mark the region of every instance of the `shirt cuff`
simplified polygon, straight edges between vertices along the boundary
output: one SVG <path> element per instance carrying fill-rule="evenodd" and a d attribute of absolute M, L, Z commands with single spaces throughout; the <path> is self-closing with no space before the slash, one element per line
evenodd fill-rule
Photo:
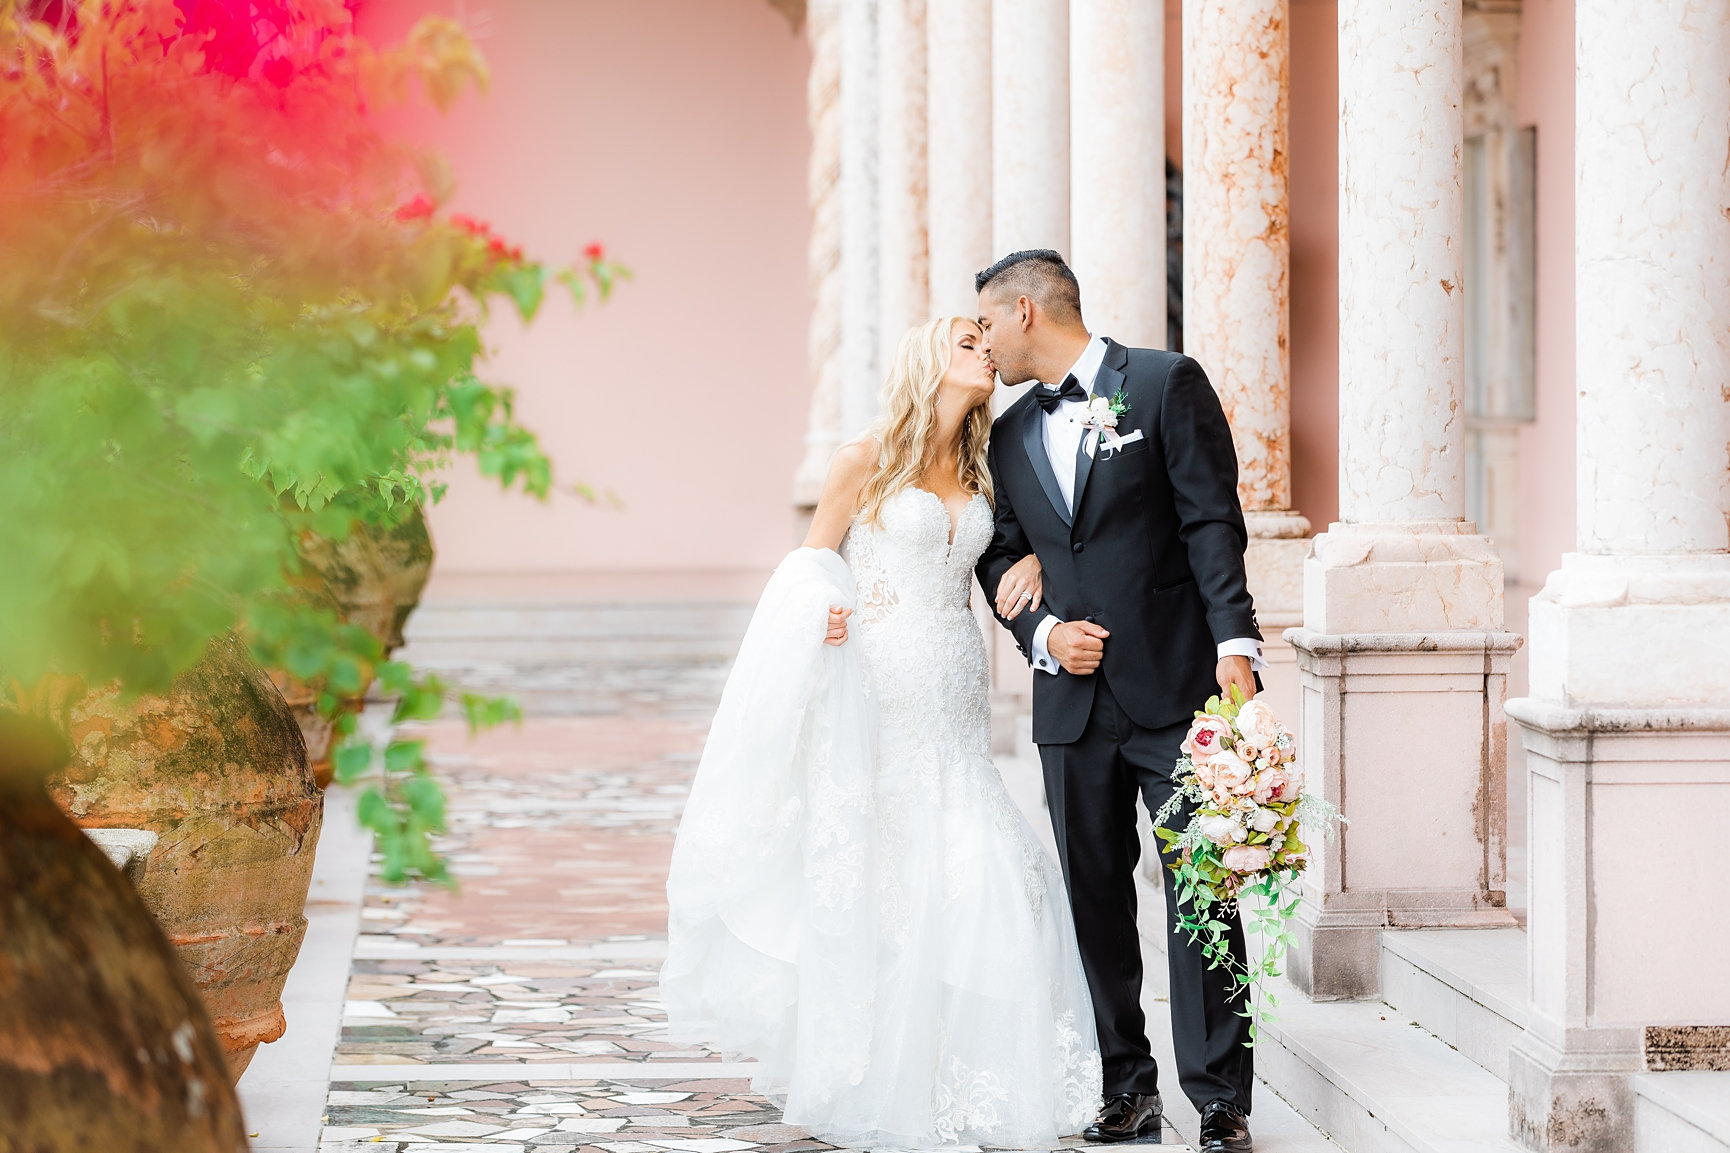
<path fill-rule="evenodd" d="M 1251 662 L 1252 672 L 1265 672 L 1269 667 L 1262 655 L 1261 642 L 1253 638 L 1239 638 L 1220 643 L 1217 647 L 1217 656 L 1222 659 L 1228 656 L 1246 656 Z"/>
<path fill-rule="evenodd" d="M 1050 655 L 1047 645 L 1049 634 L 1059 622 L 1055 615 L 1049 615 L 1037 627 L 1031 645 L 1032 652 L 1031 663 L 1035 669 L 1054 675 L 1058 673 L 1060 666 Z"/>

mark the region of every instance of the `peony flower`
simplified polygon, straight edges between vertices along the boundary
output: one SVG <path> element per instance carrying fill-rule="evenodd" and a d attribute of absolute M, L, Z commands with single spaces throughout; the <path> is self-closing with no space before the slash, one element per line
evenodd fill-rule
<path fill-rule="evenodd" d="M 1244 786 L 1252 780 L 1253 775 L 1251 766 L 1230 750 L 1221 749 L 1212 759 L 1211 763 L 1214 774 L 1214 790 L 1216 794 L 1229 794 L 1242 792 Z"/>
<path fill-rule="evenodd" d="M 1263 805 L 1277 799 L 1284 782 L 1284 774 L 1273 768 L 1258 769 L 1254 783 L 1255 787 L 1251 795 L 1258 805 Z"/>
<path fill-rule="evenodd" d="M 1293 763 L 1285 766 L 1279 772 L 1282 782 L 1278 791 L 1272 798 L 1277 801 L 1288 802 L 1297 800 L 1303 790 L 1304 776 L 1300 767 Z"/>
<path fill-rule="evenodd" d="M 1259 832 L 1270 834 L 1278 827 L 1282 818 L 1280 814 L 1269 808 L 1258 808 L 1250 819 L 1250 827 Z"/>
<path fill-rule="evenodd" d="M 1222 846 L 1230 845 L 1243 838 L 1245 834 L 1241 826 L 1234 816 L 1222 814 L 1202 814 L 1197 819 L 1197 825 L 1203 836 L 1215 844 Z"/>
<path fill-rule="evenodd" d="M 1231 736 L 1231 725 L 1222 718 L 1209 714 L 1196 718 L 1180 748 L 1198 765 L 1211 760 L 1224 748 L 1224 741 Z"/>
<path fill-rule="evenodd" d="M 1260 750 L 1276 748 L 1279 737 L 1285 730 L 1270 708 L 1257 698 L 1241 706 L 1236 719 L 1236 726 L 1244 741 Z"/>
<path fill-rule="evenodd" d="M 1222 853 L 1221 862 L 1224 867 L 1238 873 L 1251 873 L 1265 870 L 1271 862 L 1271 853 L 1265 845 L 1235 845 Z"/>

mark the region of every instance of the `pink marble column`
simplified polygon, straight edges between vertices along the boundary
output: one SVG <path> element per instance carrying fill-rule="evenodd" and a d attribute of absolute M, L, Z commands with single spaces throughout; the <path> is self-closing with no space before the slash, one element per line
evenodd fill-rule
<path fill-rule="evenodd" d="M 992 14 L 993 241 L 997 256 L 1026 248 L 1049 248 L 1070 254 L 1069 19 L 1067 0 L 994 0 Z"/>
<path fill-rule="evenodd" d="M 1080 281 L 1085 315 L 1091 329 L 1133 347 L 1166 347 L 1164 71 L 1164 0 L 1069 0 L 1070 143 L 1070 262 Z"/>
<path fill-rule="evenodd" d="M 1262 679 L 1276 711 L 1295 722 L 1298 703 L 1296 653 L 1281 639 L 1285 629 L 1302 623 L 1303 568 L 1310 523 L 1291 508 L 1289 130 L 1289 0 L 1184 0 L 1184 349 L 1207 369 L 1230 419 L 1240 467 L 1239 490 L 1252 539 L 1245 559 L 1271 666 Z"/>
<path fill-rule="evenodd" d="M 1311 783 L 1344 810 L 1353 824 L 1321 848 L 1309 873 L 1291 969 L 1295 983 L 1317 997 L 1369 996 L 1378 991 L 1379 938 L 1386 927 L 1513 926 L 1505 901 L 1505 691 L 1507 666 L 1520 640 L 1502 629 L 1502 565 L 1492 544 L 1463 516 L 1462 9 L 1459 0 L 1341 0 L 1339 5 L 1340 145 L 1340 521 L 1316 538 L 1304 572 L 1304 627 L 1285 633 L 1297 652 L 1301 683 L 1301 751 Z"/>
<path fill-rule="evenodd" d="M 926 0 L 878 0 L 878 28 L 879 324 L 879 364 L 887 367 L 905 330 L 929 319 L 927 210 L 926 49 Z"/>
<path fill-rule="evenodd" d="M 975 316 L 978 311 L 973 275 L 993 263 L 991 0 L 927 0 L 927 130 L 928 150 L 929 302 L 933 314 Z"/>
<path fill-rule="evenodd" d="M 1721 981 L 1653 980 L 1655 947 L 1668 973 L 1722 972 L 1730 935 L 1721 917 L 1703 916 L 1691 885 L 1654 884 L 1629 847 L 1659 844 L 1666 876 L 1719 876 L 1723 860 L 1711 836 L 1675 835 L 1678 817 L 1692 830 L 1716 830 L 1730 818 L 1730 435 L 1730 0 L 1649 0 L 1634 18 L 1614 0 L 1577 0 L 1576 19 L 1576 280 L 1578 545 L 1531 603 L 1531 697 L 1508 703 L 1527 748 L 1530 859 L 1529 1006 L 1526 1031 L 1510 1057 L 1513 1134 L 1529 1148 L 1604 1151 L 1648 1147 L 1637 1123 L 1629 1077 L 1648 1069 L 1722 1069 L 1721 1033 L 1730 1023 L 1730 989 Z"/>
<path fill-rule="evenodd" d="M 806 8 L 806 24 L 812 55 L 807 94 L 807 110 L 812 142 L 808 173 L 808 192 L 812 218 L 808 255 L 808 273 L 812 307 L 808 339 L 808 356 L 813 387 L 808 416 L 805 455 L 795 475 L 795 507 L 814 508 L 841 432 L 841 57 L 840 0 L 810 0 Z"/>

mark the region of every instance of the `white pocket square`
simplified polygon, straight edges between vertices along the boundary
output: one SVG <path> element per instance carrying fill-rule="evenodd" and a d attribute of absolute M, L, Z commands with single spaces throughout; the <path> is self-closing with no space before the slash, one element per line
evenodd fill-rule
<path fill-rule="evenodd" d="M 1138 429 L 1129 434 L 1118 438 L 1114 444 L 1108 441 L 1105 446 L 1108 452 L 1145 439 L 1143 430 Z"/>

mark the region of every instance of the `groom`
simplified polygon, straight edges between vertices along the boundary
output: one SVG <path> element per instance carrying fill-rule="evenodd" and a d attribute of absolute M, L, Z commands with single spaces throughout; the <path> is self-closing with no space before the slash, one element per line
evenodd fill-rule
<path fill-rule="evenodd" d="M 1177 353 L 1124 347 L 1085 328 L 1077 279 L 1057 252 L 1034 250 L 1012 253 L 976 276 L 984 348 L 1006 386 L 1040 381 L 995 421 L 988 454 L 996 501 L 994 538 L 976 572 L 989 597 L 1012 564 L 1033 552 L 1043 567 L 1043 604 L 1024 613 L 1025 597 L 1000 618 L 1034 666 L 1033 739 L 1039 745 L 1050 811 L 1094 1005 L 1104 1072 L 1105 1108 L 1084 1136 L 1093 1141 L 1129 1141 L 1157 1133 L 1161 1111 L 1157 1066 L 1145 1034 L 1134 872 L 1140 853 L 1134 797 L 1156 813 L 1173 791 L 1173 772 L 1192 714 L 1217 690 L 1255 694 L 1260 636 L 1245 574 L 1246 529 L 1236 491 L 1237 464 L 1225 413 L 1199 364 Z M 1201 1143 L 1206 1153 L 1247 1153 L 1252 1075 L 1248 1028 L 1227 969 L 1209 969 L 1200 949 L 1168 923 L 1171 1022 L 1181 1088 L 1202 1114 Z M 1112 437 L 1105 435 L 1094 398 L 1121 401 Z M 1228 941 L 1242 960 L 1242 929 L 1234 917 Z M 1172 874 L 1163 868 L 1167 908 L 1175 907 Z"/>

